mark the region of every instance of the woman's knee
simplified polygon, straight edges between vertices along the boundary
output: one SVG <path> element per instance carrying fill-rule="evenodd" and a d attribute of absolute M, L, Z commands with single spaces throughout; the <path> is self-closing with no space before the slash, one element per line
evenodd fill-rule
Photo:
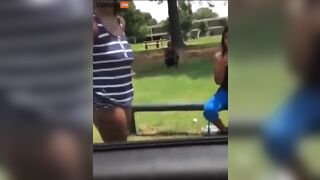
<path fill-rule="evenodd" d="M 95 118 L 95 124 L 102 138 L 105 142 L 109 142 L 126 141 L 128 134 L 128 117 L 125 109 L 124 109 L 120 107 L 114 107 L 114 108 L 102 111 L 102 112 L 97 113 L 97 115 Z"/>
<path fill-rule="evenodd" d="M 263 135 L 264 145 L 269 156 L 274 160 L 278 162 L 284 162 L 288 160 L 292 157 L 295 150 L 295 139 L 293 134 L 287 131 L 289 127 L 285 127 L 279 124 L 276 121 L 271 123 L 267 124 L 263 130 Z"/>
<path fill-rule="evenodd" d="M 213 122 L 217 120 L 219 116 L 218 115 L 218 110 L 211 106 L 212 107 L 208 106 L 205 105 L 203 114 L 205 118 L 209 121 Z"/>

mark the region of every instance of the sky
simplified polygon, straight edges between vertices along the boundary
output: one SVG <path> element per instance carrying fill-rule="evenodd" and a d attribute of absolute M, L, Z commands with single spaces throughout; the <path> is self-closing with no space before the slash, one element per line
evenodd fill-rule
<path fill-rule="evenodd" d="M 156 2 L 148 0 L 142 0 L 138 1 L 134 1 L 134 5 L 135 4 L 137 9 L 139 9 L 143 12 L 149 12 L 152 16 L 155 19 L 159 22 L 168 18 L 168 7 L 167 2 L 164 1 L 163 3 L 159 4 Z M 210 8 L 220 16 L 218 17 L 224 17 L 228 16 L 228 5 L 227 1 L 221 0 L 211 0 L 211 4 L 212 4 L 216 5 L 212 9 L 205 0 L 199 1 L 193 1 L 192 4 L 192 8 L 193 12 L 202 7 L 206 7 Z"/>

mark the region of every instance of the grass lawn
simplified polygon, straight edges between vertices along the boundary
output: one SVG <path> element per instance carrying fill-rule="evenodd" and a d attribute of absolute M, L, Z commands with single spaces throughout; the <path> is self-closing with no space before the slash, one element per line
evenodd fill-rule
<path fill-rule="evenodd" d="M 221 40 L 221 35 L 216 35 L 218 36 L 211 36 L 201 37 L 197 39 L 191 39 L 186 42 L 187 45 L 193 45 L 210 44 L 219 44 Z M 134 52 L 142 51 L 146 51 L 144 43 L 139 43 L 137 44 L 133 44 L 131 45 Z M 152 50 L 157 49 L 155 46 L 150 46 L 148 50 Z M 163 43 L 166 45 L 166 42 Z"/>
<path fill-rule="evenodd" d="M 135 95 L 133 104 L 153 104 L 188 103 L 203 103 L 217 90 L 218 86 L 213 83 L 212 64 L 210 59 L 194 58 L 182 60 L 178 69 L 169 69 L 164 66 L 163 62 L 159 60 L 155 60 L 154 63 L 139 63 L 139 60 L 136 61 L 133 68 L 136 73 L 134 80 Z M 129 138 L 129 140 L 141 140 L 150 139 L 175 138 L 189 136 L 197 136 L 201 135 L 201 128 L 206 126 L 207 122 L 203 117 L 202 112 L 150 112 L 145 113 L 136 113 L 136 121 L 137 129 L 140 134 L 148 134 L 149 136 L 143 136 L 139 137 L 135 136 Z M 101 139 L 96 130 L 94 128 L 94 142 L 101 142 Z M 223 112 L 221 116 L 224 121 L 227 122 L 227 112 Z M 194 118 L 198 119 L 198 123 L 193 122 Z"/>

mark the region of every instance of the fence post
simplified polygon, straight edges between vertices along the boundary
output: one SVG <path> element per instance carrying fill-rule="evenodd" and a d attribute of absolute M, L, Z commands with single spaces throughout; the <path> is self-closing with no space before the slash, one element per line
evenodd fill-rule
<path fill-rule="evenodd" d="M 148 47 L 147 42 L 145 42 L 145 48 L 147 51 Z"/>
<path fill-rule="evenodd" d="M 131 121 L 129 129 L 131 135 L 132 134 L 137 134 L 136 127 L 135 116 L 135 112 L 136 111 L 132 110 L 131 117 Z"/>

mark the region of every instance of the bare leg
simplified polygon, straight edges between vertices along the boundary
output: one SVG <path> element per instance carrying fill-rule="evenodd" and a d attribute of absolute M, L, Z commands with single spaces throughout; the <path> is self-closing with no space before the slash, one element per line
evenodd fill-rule
<path fill-rule="evenodd" d="M 15 137 L 13 136 L 8 137 L 8 141 L 4 142 L 6 146 L 4 151 L 6 158 L 5 163 L 13 180 L 22 180 L 26 179 L 39 180 L 55 180 L 59 179 L 64 180 L 85 180 L 92 175 L 90 170 L 91 162 L 91 151 L 89 138 L 76 134 L 68 130 L 64 130 L 51 130 L 51 132 L 36 133 L 35 136 L 28 136 L 20 135 Z"/>
<path fill-rule="evenodd" d="M 296 159 L 296 160 L 293 161 L 290 165 L 290 167 L 289 167 L 294 176 L 298 179 L 296 180 L 314 180 L 309 176 L 311 176 L 305 165 L 300 161 Z"/>
<path fill-rule="evenodd" d="M 126 141 L 129 133 L 128 130 L 130 120 L 128 119 L 131 119 L 128 110 L 124 109 L 120 107 L 112 107 L 112 108 L 97 110 L 94 113 L 94 122 L 104 142 L 107 143 Z"/>
<path fill-rule="evenodd" d="M 228 131 L 226 126 L 222 123 L 221 119 L 219 117 L 219 119 L 213 122 L 213 123 L 220 131 L 220 132 L 224 133 L 228 133 L 226 132 Z"/>
<path fill-rule="evenodd" d="M 91 172 L 90 170 L 92 165 L 91 162 L 91 148 L 89 148 L 92 140 L 86 137 L 82 137 L 80 140 L 80 137 L 74 134 L 69 133 L 66 131 L 55 132 L 49 139 L 47 154 L 48 160 L 53 166 L 57 166 L 61 170 L 57 172 L 59 172 L 61 177 L 66 180 L 85 180 L 91 177 Z"/>

